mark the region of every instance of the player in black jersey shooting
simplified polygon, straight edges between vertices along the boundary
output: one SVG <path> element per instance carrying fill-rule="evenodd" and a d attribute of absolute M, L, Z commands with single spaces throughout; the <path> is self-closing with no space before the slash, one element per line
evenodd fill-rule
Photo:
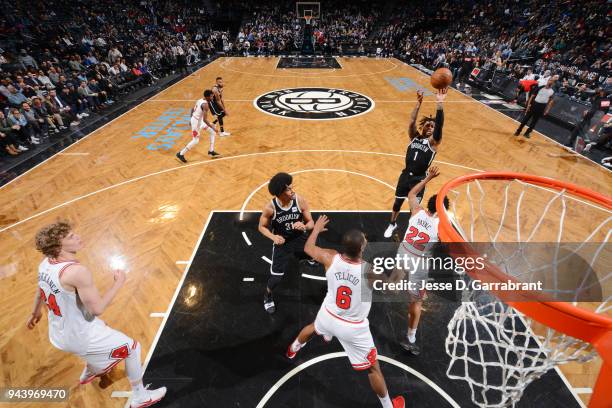
<path fill-rule="evenodd" d="M 271 314 L 275 312 L 276 308 L 272 295 L 272 291 L 279 284 L 287 269 L 290 260 L 293 255 L 301 255 L 304 251 L 307 235 L 306 231 L 312 230 L 314 224 L 308 204 L 304 198 L 294 193 L 292 182 L 292 176 L 286 173 L 279 173 L 272 177 L 268 185 L 268 190 L 275 197 L 264 206 L 258 228 L 262 234 L 273 241 L 271 273 L 264 296 L 264 309 Z"/>
<path fill-rule="evenodd" d="M 422 118 L 419 122 L 419 130 L 417 130 L 417 116 L 423 100 L 423 91 L 417 91 L 417 103 L 412 113 L 408 130 L 410 142 L 407 149 L 405 160 L 405 166 L 398 180 L 390 223 L 384 233 L 384 238 L 390 238 L 397 227 L 396 221 L 404 201 L 412 188 L 426 177 L 427 170 L 434 158 L 442 139 L 442 130 L 444 121 L 443 102 L 446 97 L 448 88 L 437 90 L 436 97 L 436 114 L 435 119 L 430 116 Z M 424 188 L 417 196 L 419 203 L 424 194 Z"/>

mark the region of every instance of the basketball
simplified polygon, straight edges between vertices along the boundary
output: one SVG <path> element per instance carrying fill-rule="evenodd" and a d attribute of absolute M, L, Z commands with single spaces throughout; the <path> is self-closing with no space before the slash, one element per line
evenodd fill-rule
<path fill-rule="evenodd" d="M 452 76 L 452 72 L 447 68 L 439 68 L 431 75 L 431 85 L 436 89 L 442 89 L 447 88 L 451 84 L 453 79 Z"/>

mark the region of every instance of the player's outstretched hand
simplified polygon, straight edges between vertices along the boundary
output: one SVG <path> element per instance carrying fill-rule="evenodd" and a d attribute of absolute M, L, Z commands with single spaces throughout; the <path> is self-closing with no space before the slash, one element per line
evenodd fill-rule
<path fill-rule="evenodd" d="M 313 230 L 315 230 L 318 232 L 328 231 L 325 227 L 329 222 L 329 218 L 325 215 L 321 215 L 317 220 L 315 223 Z"/>
<path fill-rule="evenodd" d="M 125 270 L 121 269 L 114 269 L 113 272 L 114 281 L 119 285 L 121 286 L 125 283 L 126 279 L 126 274 Z"/>
<path fill-rule="evenodd" d="M 275 235 L 274 234 L 273 239 L 274 244 L 279 245 L 281 245 L 285 243 L 285 239 L 281 236 L 279 235 Z"/>
<path fill-rule="evenodd" d="M 418 89 L 420 90 L 417 90 L 417 100 L 419 104 L 422 103 L 424 94 L 424 91 L 422 89 Z"/>
<path fill-rule="evenodd" d="M 431 166 L 429 169 L 426 177 L 428 181 L 438 176 L 439 176 L 440 172 L 439 173 L 439 168 L 435 166 Z"/>
<path fill-rule="evenodd" d="M 448 90 L 448 86 L 447 88 L 445 88 L 437 90 L 436 95 L 436 99 L 438 103 L 442 103 L 445 99 L 447 95 Z"/>
<path fill-rule="evenodd" d="M 40 320 L 42 316 L 42 314 L 39 310 L 38 312 L 32 313 L 29 318 L 26 325 L 28 329 L 32 330 Z"/>

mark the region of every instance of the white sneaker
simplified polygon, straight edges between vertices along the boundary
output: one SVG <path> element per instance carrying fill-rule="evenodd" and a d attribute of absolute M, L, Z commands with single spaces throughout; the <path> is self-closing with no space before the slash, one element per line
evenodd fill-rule
<path fill-rule="evenodd" d="M 229 136 L 232 134 L 229 132 L 224 132 L 226 131 L 222 132 L 221 131 L 220 136 Z"/>
<path fill-rule="evenodd" d="M 31 138 L 31 143 L 37 145 L 41 143 L 40 140 L 34 137 Z"/>
<path fill-rule="evenodd" d="M 148 407 L 160 401 L 165 395 L 167 391 L 166 387 L 159 387 L 161 388 L 150 390 L 146 390 L 142 397 L 138 398 L 133 398 L 130 405 L 131 408 L 143 408 Z"/>
<path fill-rule="evenodd" d="M 23 151 L 28 151 L 29 149 L 27 147 L 20 145 L 17 148 L 18 150 Z"/>
<path fill-rule="evenodd" d="M 82 117 L 87 117 L 91 116 L 87 113 L 83 112 L 82 114 L 81 112 Z"/>
<path fill-rule="evenodd" d="M 387 228 L 384 233 L 384 238 L 389 238 L 391 237 L 393 232 L 397 227 L 397 223 L 393 223 L 395 224 L 389 224 Z"/>
<path fill-rule="evenodd" d="M 72 127 L 75 127 L 79 125 L 81 123 L 77 121 L 74 121 L 70 123 L 71 128 Z"/>

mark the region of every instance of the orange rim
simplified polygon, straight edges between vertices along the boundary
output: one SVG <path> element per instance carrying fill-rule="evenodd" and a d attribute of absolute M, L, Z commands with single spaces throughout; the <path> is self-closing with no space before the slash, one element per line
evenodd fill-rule
<path fill-rule="evenodd" d="M 567 302 L 544 301 L 542 294 L 531 292 L 519 292 L 526 301 L 504 301 L 509 305 L 535 320 L 557 331 L 590 343 L 595 347 L 604 363 L 601 370 L 589 405 L 590 407 L 609 406 L 612 396 L 607 395 L 606 389 L 612 382 L 612 318 L 577 307 Z M 612 198 L 577 185 L 545 177 L 513 172 L 482 172 L 458 177 L 448 182 L 438 191 L 436 207 L 439 218 L 439 235 L 443 242 L 461 243 L 463 254 L 477 254 L 471 245 L 454 229 L 442 202 L 452 188 L 477 180 L 511 180 L 515 179 L 539 186 L 551 188 L 559 191 L 564 189 L 571 194 L 612 210 Z M 486 273 L 474 270 L 467 271 L 470 276 L 486 282 L 503 282 L 515 279 L 504 273 L 495 265 L 485 261 Z M 503 301 L 504 293 L 491 292 Z"/>

